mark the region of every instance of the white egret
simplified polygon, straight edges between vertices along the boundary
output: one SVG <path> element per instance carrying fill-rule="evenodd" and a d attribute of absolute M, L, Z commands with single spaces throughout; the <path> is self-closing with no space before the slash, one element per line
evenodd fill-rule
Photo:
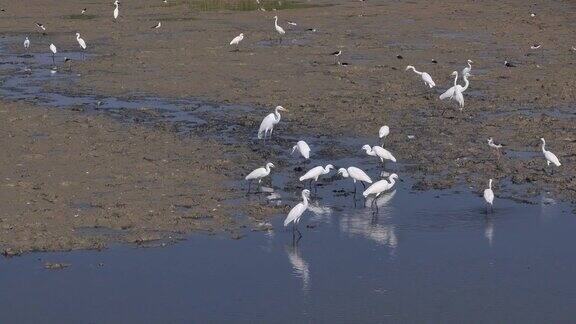
<path fill-rule="evenodd" d="M 284 29 L 280 26 L 278 25 L 277 20 L 278 22 L 278 17 L 276 16 L 274 16 L 275 24 L 275 29 L 280 36 L 280 44 L 282 41 L 282 37 L 285 33 Z"/>
<path fill-rule="evenodd" d="M 305 141 L 301 140 L 300 142 L 299 140 L 295 146 L 293 146 L 291 154 L 292 154 L 297 150 L 305 159 L 309 159 L 311 150 L 309 146 Z"/>
<path fill-rule="evenodd" d="M 252 180 L 258 180 L 259 185 L 260 184 L 263 178 L 264 178 L 270 174 L 271 170 L 270 169 L 275 166 L 274 165 L 273 163 L 268 163 L 263 167 L 261 167 L 256 169 L 246 176 L 244 179 L 249 181 L 248 192 L 250 192 L 250 185 Z"/>
<path fill-rule="evenodd" d="M 534 44 L 529 48 L 534 49 L 539 49 L 541 46 L 541 44 Z"/>
<path fill-rule="evenodd" d="M 396 173 L 393 173 L 389 176 L 388 181 L 385 179 L 380 180 L 376 182 L 367 188 L 363 193 L 363 195 L 365 198 L 371 195 L 375 196 L 373 201 L 373 205 L 377 200 L 378 196 L 384 192 L 389 190 L 392 189 L 398 176 Z M 376 203 L 376 209 L 378 209 L 378 205 Z"/>
<path fill-rule="evenodd" d="M 409 65 L 406 67 L 406 71 L 410 69 L 412 69 L 414 73 L 420 75 L 425 84 L 429 86 L 429 88 L 433 88 L 435 85 L 435 83 L 432 78 L 428 73 L 424 72 L 420 72 L 416 70 L 413 66 Z"/>
<path fill-rule="evenodd" d="M 113 16 L 115 20 L 118 18 L 119 14 L 119 1 L 117 0 L 115 1 L 114 2 L 115 8 L 113 12 Z"/>
<path fill-rule="evenodd" d="M 462 75 L 467 75 L 465 74 L 471 75 L 471 70 L 472 68 L 471 63 L 473 63 L 473 61 L 469 59 L 467 60 L 468 66 L 463 69 L 462 71 Z"/>
<path fill-rule="evenodd" d="M 23 45 L 26 51 L 28 51 L 28 50 L 30 46 L 30 41 L 28 37 L 26 37 L 24 42 Z"/>
<path fill-rule="evenodd" d="M 562 165 L 561 164 L 559 160 L 555 154 L 551 152 L 546 150 L 545 147 L 546 143 L 544 138 L 541 138 L 542 144 L 542 151 L 547 161 L 547 165 L 553 164 L 558 167 Z"/>
<path fill-rule="evenodd" d="M 54 66 L 55 64 L 55 54 L 57 53 L 57 49 L 55 45 L 52 43 L 53 44 L 49 44 L 51 45 L 49 46 L 52 53 L 53 63 Z"/>
<path fill-rule="evenodd" d="M 370 183 L 371 185 L 372 181 L 371 178 L 362 170 L 356 167 L 352 166 L 347 168 L 341 168 L 338 170 L 338 174 L 341 174 L 343 178 L 348 178 L 348 177 L 352 178 L 354 185 L 354 192 L 356 192 L 356 182 L 358 181 L 362 184 L 365 189 L 366 187 L 365 183 Z"/>
<path fill-rule="evenodd" d="M 293 231 L 297 231 L 301 238 L 302 234 L 300 232 L 296 227 L 300 220 L 302 215 L 308 209 L 309 203 L 310 192 L 307 188 L 302 191 L 302 197 L 303 201 L 292 208 L 288 214 L 284 221 L 284 227 L 287 227 L 291 222 L 293 226 Z"/>
<path fill-rule="evenodd" d="M 312 181 L 317 182 L 319 177 L 322 175 L 328 174 L 333 168 L 334 170 L 334 166 L 330 164 L 326 165 L 326 167 L 318 166 L 317 166 L 311 169 L 298 179 L 302 182 L 310 179 L 310 188 L 312 185 Z"/>
<path fill-rule="evenodd" d="M 493 211 L 493 206 L 494 194 L 492 188 L 492 179 L 489 179 L 489 186 L 486 190 L 485 188 L 483 195 L 485 200 L 487 204 L 487 214 L 488 212 L 488 204 L 490 207 L 491 211 Z"/>
<path fill-rule="evenodd" d="M 259 128 L 258 135 L 258 139 L 263 139 L 265 140 L 267 135 L 269 131 L 270 133 L 269 139 L 270 137 L 271 139 L 274 126 L 275 125 L 279 123 L 281 119 L 280 111 L 286 111 L 288 110 L 281 106 L 277 106 L 274 113 L 271 113 L 264 118 L 261 123 Z"/>
<path fill-rule="evenodd" d="M 236 47 L 236 51 L 239 51 L 239 43 L 244 39 L 244 35 L 245 34 L 241 33 L 233 39 L 230 43 L 230 45 L 234 45 Z"/>
<path fill-rule="evenodd" d="M 375 156 L 379 158 L 383 164 L 386 160 L 391 160 L 392 162 L 396 162 L 396 158 L 387 150 L 379 146 L 375 146 L 371 147 L 367 144 L 362 147 L 362 150 L 365 150 L 366 154 L 371 156 Z"/>
<path fill-rule="evenodd" d="M 86 49 L 86 44 L 84 40 L 80 37 L 80 33 L 76 33 L 76 37 L 77 41 L 79 44 L 82 50 L 83 58 L 84 60 L 84 52 Z"/>
<path fill-rule="evenodd" d="M 379 138 L 381 138 L 381 139 L 388 136 L 390 132 L 389 126 L 385 125 L 379 129 Z"/>
<path fill-rule="evenodd" d="M 469 74 L 464 74 L 463 77 L 465 83 L 465 87 L 457 84 L 458 74 L 457 70 L 452 72 L 455 77 L 454 86 L 450 88 L 438 97 L 442 100 L 449 98 L 455 101 L 459 104 L 461 111 L 464 106 L 464 101 L 463 92 L 466 91 L 469 85 L 469 81 L 468 78 Z"/>

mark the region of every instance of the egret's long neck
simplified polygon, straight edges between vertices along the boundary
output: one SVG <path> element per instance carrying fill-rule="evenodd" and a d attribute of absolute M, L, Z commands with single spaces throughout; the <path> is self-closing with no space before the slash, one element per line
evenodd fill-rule
<path fill-rule="evenodd" d="M 458 73 L 455 73 L 454 87 L 455 86 L 457 85 Z"/>
<path fill-rule="evenodd" d="M 490 179 L 489 184 L 489 189 L 492 189 L 492 179 Z"/>
<path fill-rule="evenodd" d="M 303 204 L 306 210 L 308 207 L 308 203 L 309 205 L 308 199 L 305 194 L 302 194 L 303 202 Z"/>
<path fill-rule="evenodd" d="M 270 167 L 271 166 L 267 165 L 266 165 L 265 169 L 266 167 L 266 172 L 269 174 L 271 170 L 270 171 Z"/>
<path fill-rule="evenodd" d="M 278 109 L 275 110 L 276 122 L 280 122 L 281 118 L 281 116 L 278 110 Z"/>
<path fill-rule="evenodd" d="M 278 24 L 277 23 L 278 19 L 279 18 L 275 17 L 275 25 L 277 28 Z"/>
<path fill-rule="evenodd" d="M 366 153 L 371 156 L 374 156 L 375 154 L 375 152 L 371 149 L 373 148 L 369 147 L 367 148 L 366 149 Z"/>
<path fill-rule="evenodd" d="M 546 151 L 545 148 L 545 144 L 546 144 L 544 140 L 542 142 L 542 151 L 545 152 Z"/>
<path fill-rule="evenodd" d="M 326 174 L 330 172 L 330 169 L 327 167 L 326 166 L 323 170 L 323 174 Z"/>
<path fill-rule="evenodd" d="M 472 66 L 471 68 L 471 64 L 472 63 L 468 62 L 468 66 L 471 71 Z"/>
<path fill-rule="evenodd" d="M 395 182 L 395 179 L 391 177 L 392 178 L 389 178 L 390 183 L 391 187 L 394 186 Z"/>
<path fill-rule="evenodd" d="M 469 81 L 466 74 L 464 74 L 463 78 L 465 82 L 465 86 L 463 87 L 462 92 L 466 90 L 467 89 L 469 85 Z"/>

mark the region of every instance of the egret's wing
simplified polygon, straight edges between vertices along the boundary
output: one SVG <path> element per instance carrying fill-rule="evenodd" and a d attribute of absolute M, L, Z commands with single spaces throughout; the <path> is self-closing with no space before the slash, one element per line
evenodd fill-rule
<path fill-rule="evenodd" d="M 304 203 L 300 203 L 291 209 L 291 210 L 284 221 L 284 225 L 285 227 L 302 215 L 305 210 Z"/>
<path fill-rule="evenodd" d="M 447 90 L 447 91 L 440 95 L 440 100 L 443 100 L 447 98 L 451 98 L 454 95 L 455 87 L 452 87 Z"/>
<path fill-rule="evenodd" d="M 258 133 L 258 137 L 259 139 L 263 138 L 264 132 L 272 127 L 274 123 L 275 118 L 273 113 L 272 113 L 268 115 L 262 120 L 262 121 L 260 125 Z"/>
<path fill-rule="evenodd" d="M 349 173 L 352 177 L 364 182 L 371 183 L 372 183 L 372 181 L 370 177 L 362 170 L 358 168 L 354 167 L 350 167 L 348 170 Z"/>
<path fill-rule="evenodd" d="M 303 141 L 300 141 L 298 144 L 299 148 L 301 153 L 304 158 L 309 159 L 311 150 L 307 143 Z"/>
<path fill-rule="evenodd" d="M 300 177 L 299 180 L 302 181 L 309 179 L 314 178 L 319 174 L 321 169 L 322 169 L 322 166 L 318 166 L 313 168 Z"/>
<path fill-rule="evenodd" d="M 435 83 L 432 78 L 428 73 L 424 73 L 423 76 L 424 81 L 430 85 L 430 87 L 434 87 L 435 85 Z"/>
<path fill-rule="evenodd" d="M 245 179 L 248 180 L 255 179 L 260 177 L 265 173 L 265 169 L 263 168 L 259 168 L 257 169 L 256 169 L 249 174 L 247 175 Z"/>
<path fill-rule="evenodd" d="M 464 107 L 464 98 L 462 92 L 458 91 L 457 90 L 454 94 L 453 98 L 456 102 L 457 101 L 460 106 L 460 107 Z"/>

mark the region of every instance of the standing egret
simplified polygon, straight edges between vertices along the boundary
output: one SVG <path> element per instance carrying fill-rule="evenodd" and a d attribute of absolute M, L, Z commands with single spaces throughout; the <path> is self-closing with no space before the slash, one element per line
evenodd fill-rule
<path fill-rule="evenodd" d="M 385 125 L 379 129 L 379 138 L 382 139 L 388 136 L 390 132 L 389 126 Z"/>
<path fill-rule="evenodd" d="M 542 151 L 547 161 L 547 163 L 548 167 L 551 163 L 558 167 L 562 165 L 561 164 L 559 160 L 555 154 L 551 152 L 546 150 L 545 147 L 546 143 L 544 138 L 541 138 L 542 144 Z"/>
<path fill-rule="evenodd" d="M 334 166 L 330 164 L 326 165 L 326 167 L 318 166 L 317 166 L 311 169 L 298 179 L 302 182 L 310 179 L 310 189 L 312 186 L 312 181 L 317 182 L 319 177 L 322 175 L 328 174 L 333 168 L 334 170 Z"/>
<path fill-rule="evenodd" d="M 291 154 L 292 154 L 297 150 L 305 159 L 309 159 L 311 150 L 309 146 L 306 142 L 301 140 L 300 142 L 299 140 L 295 146 L 293 146 Z"/>
<path fill-rule="evenodd" d="M 234 45 L 236 47 L 236 51 L 239 51 L 239 43 L 244 39 L 244 35 L 245 34 L 241 33 L 233 39 L 230 43 L 230 45 Z"/>
<path fill-rule="evenodd" d="M 83 58 L 84 60 L 84 52 L 86 49 L 86 44 L 84 40 L 80 37 L 80 33 L 76 33 L 76 38 L 82 50 Z"/>
<path fill-rule="evenodd" d="M 55 67 L 55 54 L 57 53 L 57 49 L 55 45 L 52 42 L 49 47 L 50 47 L 51 53 L 52 51 L 53 64 Z"/>
<path fill-rule="evenodd" d="M 493 206 L 494 194 L 492 188 L 492 179 L 489 179 L 489 186 L 488 188 L 484 190 L 483 195 L 485 200 L 487 204 L 486 211 L 487 214 L 488 212 L 488 205 L 490 206 L 490 210 L 493 211 Z"/>
<path fill-rule="evenodd" d="M 268 132 L 270 132 L 269 139 L 270 137 L 271 139 L 274 126 L 275 125 L 279 123 L 281 119 L 280 111 L 287 111 L 286 109 L 281 106 L 277 106 L 274 113 L 271 113 L 264 118 L 260 125 L 258 133 L 258 139 L 264 139 L 265 141 L 267 134 L 268 136 Z"/>
<path fill-rule="evenodd" d="M 261 183 L 262 179 L 269 175 L 271 171 L 270 168 L 274 167 L 274 163 L 268 163 L 263 167 L 261 167 L 256 169 L 246 176 L 244 179 L 249 181 L 248 192 L 249 193 L 250 191 L 251 180 L 258 180 L 259 185 Z"/>
<path fill-rule="evenodd" d="M 465 83 L 464 87 L 457 84 L 458 74 L 457 70 L 452 72 L 455 77 L 454 86 L 450 88 L 438 97 L 442 100 L 449 98 L 457 102 L 460 107 L 460 111 L 464 107 L 464 103 L 463 92 L 466 91 L 469 85 L 469 81 L 468 78 L 469 74 L 464 74 L 463 77 Z"/>
<path fill-rule="evenodd" d="M 362 150 L 365 150 L 367 155 L 379 157 L 382 163 L 384 163 L 386 159 L 387 160 L 391 160 L 392 162 L 396 162 L 396 158 L 387 150 L 379 146 L 369 147 L 371 146 L 367 144 L 362 147 Z"/>
<path fill-rule="evenodd" d="M 406 71 L 410 69 L 412 69 L 416 74 L 420 75 L 425 84 L 429 86 L 429 88 L 433 88 L 435 85 L 435 83 L 429 74 L 425 72 L 420 72 L 416 70 L 413 66 L 409 65 L 406 67 Z"/>
<path fill-rule="evenodd" d="M 115 8 L 113 12 L 113 16 L 115 20 L 118 18 L 119 14 L 119 1 L 117 0 L 114 1 Z"/>
<path fill-rule="evenodd" d="M 28 37 L 26 37 L 24 42 L 23 45 L 26 51 L 28 51 L 30 46 L 30 41 Z"/>
<path fill-rule="evenodd" d="M 349 177 L 353 179 L 354 187 L 354 193 L 356 193 L 356 183 L 358 180 L 362 184 L 365 189 L 366 187 L 365 183 L 370 183 L 371 185 L 372 181 L 371 178 L 362 170 L 356 167 L 352 166 L 347 168 L 340 168 L 337 173 L 342 175 L 342 177 L 347 178 Z"/>
<path fill-rule="evenodd" d="M 462 71 L 462 75 L 467 75 L 465 74 L 471 75 L 471 70 L 472 68 L 471 63 L 473 63 L 473 61 L 469 59 L 467 61 L 468 66 L 463 69 Z"/>
<path fill-rule="evenodd" d="M 373 205 L 377 199 L 379 195 L 388 190 L 392 189 L 398 176 L 396 173 L 393 173 L 389 176 L 388 181 L 385 179 L 380 180 L 376 182 L 370 186 L 363 192 L 363 196 L 366 198 L 370 195 L 374 195 L 375 197 L 373 201 Z M 376 203 L 376 207 L 378 210 L 378 206 Z"/>
<path fill-rule="evenodd" d="M 310 192 L 307 188 L 302 191 L 302 197 L 303 201 L 292 208 L 284 221 L 284 227 L 287 227 L 291 222 L 293 226 L 293 234 L 296 230 L 301 238 L 302 237 L 301 233 L 296 227 L 300 220 L 303 214 L 308 208 L 309 203 L 308 201 L 310 196 Z"/>
<path fill-rule="evenodd" d="M 282 37 L 285 33 L 284 29 L 280 26 L 278 25 L 277 20 L 278 22 L 278 17 L 276 16 L 274 16 L 275 24 L 275 29 L 278 33 L 280 36 L 280 43 L 282 43 Z"/>

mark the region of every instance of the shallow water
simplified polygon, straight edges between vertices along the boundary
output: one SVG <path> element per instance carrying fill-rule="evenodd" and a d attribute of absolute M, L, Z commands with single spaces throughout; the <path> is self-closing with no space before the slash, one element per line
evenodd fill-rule
<path fill-rule="evenodd" d="M 154 248 L 140 248 L 128 245 L 118 246 L 102 251 L 78 251 L 58 253 L 33 253 L 1 261 L 2 279 L 0 322 L 293 322 L 297 320 L 312 322 L 523 322 L 568 321 L 572 319 L 576 288 L 571 279 L 576 267 L 572 250 L 576 221 L 568 206 L 543 197 L 534 205 L 516 203 L 510 200 L 496 199 L 496 212 L 486 216 L 481 196 L 464 187 L 443 191 L 416 192 L 412 190 L 412 182 L 402 171 L 402 166 L 389 163 L 385 170 L 401 174 L 396 190 L 379 198 L 377 214 L 360 198 L 361 185 L 355 200 L 352 180 L 334 176 L 334 171 L 320 181 L 300 226 L 303 238 L 295 242 L 292 232 L 282 226 L 283 214 L 271 218 L 272 231 L 245 231 L 243 239 L 233 240 L 224 236 L 192 235 L 185 241 Z M 255 132 L 244 128 L 239 120 L 255 112 L 251 107 L 213 104 L 192 99 L 170 100 L 145 95 L 127 99 L 51 92 L 43 87 L 51 82 L 73 82 L 74 78 L 61 67 L 57 73 L 50 73 L 51 57 L 42 53 L 23 58 L 9 53 L 0 45 L 5 54 L 0 57 L 4 79 L 0 92 L 4 99 L 37 102 L 62 108 L 80 107 L 90 113 L 105 113 L 129 122 L 150 123 L 167 122 L 185 132 L 203 133 L 229 143 L 254 140 Z M 375 158 L 366 156 L 359 148 L 364 144 L 379 144 L 372 139 L 300 138 L 284 134 L 280 127 L 273 141 L 265 146 L 254 142 L 257 156 L 265 156 L 278 165 L 262 192 L 245 198 L 268 204 L 295 206 L 304 187 L 297 178 L 315 165 L 333 163 L 337 168 L 357 165 L 376 180 L 383 168 Z M 300 139 L 306 140 L 312 148 L 313 164 L 290 154 L 290 148 Z M 44 262 L 70 263 L 71 267 L 61 270 L 45 270 Z M 105 235 L 108 229 L 78 229 L 80 235 Z M 79 202 L 72 208 L 91 208 L 87 202 Z M 66 53 L 67 57 L 80 58 L 79 53 Z M 237 181 L 236 186 L 245 189 L 245 183 Z"/>

